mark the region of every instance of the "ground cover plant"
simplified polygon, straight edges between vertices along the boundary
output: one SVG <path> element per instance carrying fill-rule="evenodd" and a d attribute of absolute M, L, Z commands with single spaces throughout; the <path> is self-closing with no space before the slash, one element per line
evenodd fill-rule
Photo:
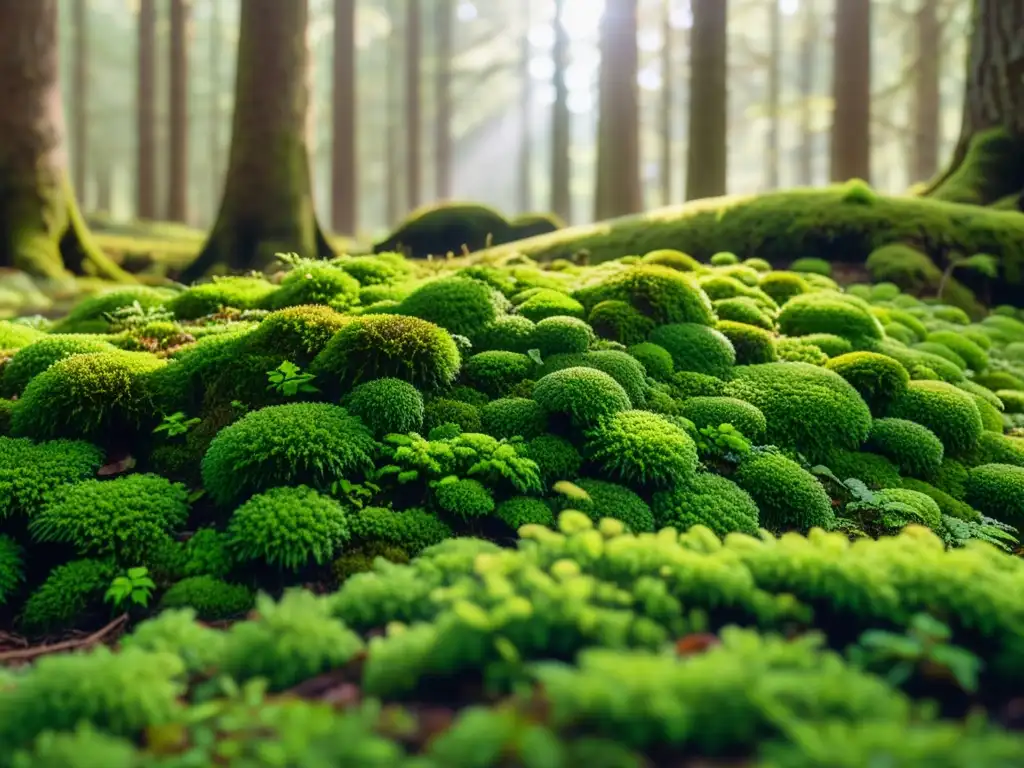
<path fill-rule="evenodd" d="M 1024 574 L 1016 538 L 1024 522 L 1024 315 L 1007 306 L 976 316 L 885 282 L 840 286 L 819 258 L 784 265 L 719 253 L 704 262 L 677 251 L 625 253 L 593 266 L 512 256 L 420 261 L 389 253 L 316 262 L 285 255 L 283 277 L 228 277 L 178 289 L 123 287 L 84 299 L 57 322 L 29 316 L 0 323 L 0 625 L 15 629 L 0 640 L 0 766 L 527 766 L 821 766 L 1013 766 L 1024 756 L 1019 690 L 1024 682 Z"/>

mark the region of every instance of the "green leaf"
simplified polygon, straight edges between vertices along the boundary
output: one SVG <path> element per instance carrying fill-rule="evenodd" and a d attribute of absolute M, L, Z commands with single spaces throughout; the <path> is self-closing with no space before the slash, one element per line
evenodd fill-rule
<path fill-rule="evenodd" d="M 141 566 L 139 567 L 135 567 L 127 569 L 127 577 L 133 580 L 147 576 L 148 572 L 148 568 Z"/>
<path fill-rule="evenodd" d="M 955 265 L 959 268 L 966 268 L 993 279 L 998 277 L 999 269 L 999 261 L 995 256 L 987 254 L 976 254 L 962 260 Z"/>

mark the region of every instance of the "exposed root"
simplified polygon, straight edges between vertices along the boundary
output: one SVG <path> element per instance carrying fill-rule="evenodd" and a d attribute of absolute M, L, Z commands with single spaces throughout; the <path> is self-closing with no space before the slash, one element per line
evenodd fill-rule
<path fill-rule="evenodd" d="M 121 615 L 97 631 L 84 637 L 46 645 L 33 646 L 16 650 L 0 653 L 0 666 L 13 663 L 31 661 L 46 655 L 84 649 L 98 644 L 104 641 L 119 630 L 127 623 L 128 613 Z"/>

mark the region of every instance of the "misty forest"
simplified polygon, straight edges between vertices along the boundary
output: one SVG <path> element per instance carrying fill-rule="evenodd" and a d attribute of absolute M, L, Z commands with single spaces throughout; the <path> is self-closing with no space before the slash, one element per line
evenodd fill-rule
<path fill-rule="evenodd" d="M 0 768 L 1016 768 L 1024 763 L 1024 71 L 1024 0 L 0 0 Z"/>

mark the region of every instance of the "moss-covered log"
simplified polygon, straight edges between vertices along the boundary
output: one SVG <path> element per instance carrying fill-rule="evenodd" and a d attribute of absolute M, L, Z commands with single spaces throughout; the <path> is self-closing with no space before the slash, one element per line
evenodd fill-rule
<path fill-rule="evenodd" d="M 876 194 L 859 181 L 819 190 L 805 189 L 751 196 L 733 196 L 703 200 L 585 226 L 577 226 L 488 250 L 487 256 L 520 252 L 540 260 L 570 258 L 580 251 L 588 251 L 592 263 L 663 248 L 676 248 L 705 260 L 718 251 L 730 251 L 743 258 L 756 256 L 784 265 L 799 257 L 817 257 L 836 262 L 861 263 L 876 247 L 895 242 L 913 244 L 942 265 L 951 253 L 989 253 L 1001 258 L 1004 280 L 1015 287 L 1024 284 L 1024 217 L 1019 213 L 913 197 L 891 197 Z"/>
<path fill-rule="evenodd" d="M 278 252 L 296 252 L 304 256 L 330 257 L 333 253 L 318 223 L 312 198 L 307 136 L 309 97 L 308 0 L 243 0 L 242 5 L 231 146 L 225 188 L 217 220 L 205 245 L 197 258 L 181 275 L 182 282 L 191 282 L 216 269 L 235 272 L 268 267 Z"/>
<path fill-rule="evenodd" d="M 58 278 L 69 272 L 125 281 L 129 277 L 99 250 L 81 216 L 68 178 L 65 121 L 59 87 L 57 0 L 0 0 L 0 91 L 4 100 L 0 115 L 0 266 L 17 268 L 37 277 Z"/>

